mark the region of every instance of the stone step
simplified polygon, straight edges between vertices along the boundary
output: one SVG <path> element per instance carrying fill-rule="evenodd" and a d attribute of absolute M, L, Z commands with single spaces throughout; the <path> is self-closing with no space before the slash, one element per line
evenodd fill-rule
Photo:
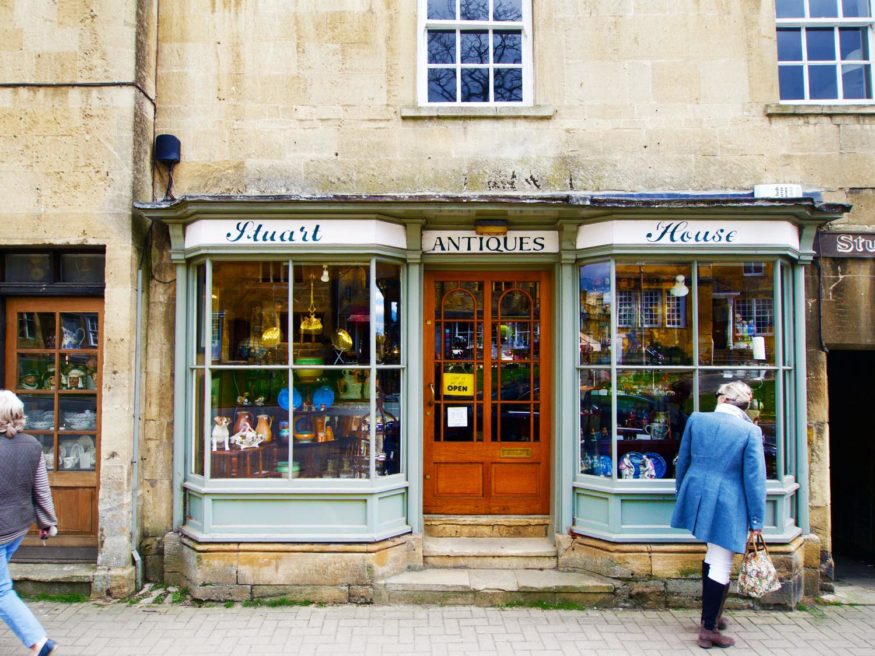
<path fill-rule="evenodd" d="M 508 569 L 556 569 L 558 565 L 557 550 L 554 544 L 547 538 L 437 538 L 423 535 L 423 564 L 429 568 Z"/>
<path fill-rule="evenodd" d="M 55 596 L 60 595 L 77 595 L 89 597 L 96 570 L 96 564 L 74 563 L 43 563 L 39 564 L 25 563 L 17 563 L 13 561 L 9 565 L 10 574 L 15 584 L 15 588 L 18 592 L 27 596 L 33 596 L 42 594 Z"/>
<path fill-rule="evenodd" d="M 422 604 L 496 606 L 512 604 L 573 604 L 581 606 L 612 607 L 615 602 L 615 583 L 610 579 L 598 575 L 550 570 L 517 569 L 513 570 L 479 569 L 453 570 L 430 568 L 418 571 L 408 571 L 377 582 L 374 587 L 374 602 L 381 604 Z"/>
<path fill-rule="evenodd" d="M 424 529 L 425 535 L 442 538 L 459 537 L 475 537 L 486 538 L 511 537 L 528 538 L 549 536 L 550 517 L 546 515 L 533 515 L 529 516 L 505 515 L 426 515 L 424 519 Z"/>

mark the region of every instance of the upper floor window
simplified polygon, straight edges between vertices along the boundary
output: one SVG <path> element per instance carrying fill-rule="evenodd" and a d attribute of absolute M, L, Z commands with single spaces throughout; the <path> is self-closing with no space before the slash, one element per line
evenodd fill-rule
<path fill-rule="evenodd" d="M 532 105 L 531 0 L 420 0 L 419 99 L 421 104 L 463 105 L 478 104 L 500 105 L 510 103 L 524 105 Z"/>
<path fill-rule="evenodd" d="M 782 101 L 851 102 L 856 103 L 873 100 L 873 87 L 871 49 L 874 20 L 872 0 L 776 0 L 777 34 L 780 97 Z"/>

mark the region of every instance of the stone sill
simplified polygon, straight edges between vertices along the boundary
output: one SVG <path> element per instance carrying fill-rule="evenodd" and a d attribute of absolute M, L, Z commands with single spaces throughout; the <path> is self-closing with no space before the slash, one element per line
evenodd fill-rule
<path fill-rule="evenodd" d="M 471 107 L 451 106 L 406 106 L 400 108 L 400 118 L 405 119 L 421 119 L 436 118 L 459 119 L 516 119 L 520 118 L 537 119 L 550 119 L 555 115 L 556 111 L 554 107 L 546 105 L 520 107 L 508 106 Z"/>
<path fill-rule="evenodd" d="M 765 109 L 766 115 L 771 116 L 822 115 L 875 115 L 875 103 L 871 104 L 850 104 L 846 105 L 836 104 L 766 104 Z"/>

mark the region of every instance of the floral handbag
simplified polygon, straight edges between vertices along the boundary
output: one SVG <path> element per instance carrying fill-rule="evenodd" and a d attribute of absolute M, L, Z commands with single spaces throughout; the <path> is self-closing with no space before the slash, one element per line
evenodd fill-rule
<path fill-rule="evenodd" d="M 761 534 L 751 534 L 748 540 L 740 571 L 738 582 L 738 593 L 744 595 L 757 598 L 780 589 L 781 585 L 775 568 L 768 554 L 767 548 Z"/>

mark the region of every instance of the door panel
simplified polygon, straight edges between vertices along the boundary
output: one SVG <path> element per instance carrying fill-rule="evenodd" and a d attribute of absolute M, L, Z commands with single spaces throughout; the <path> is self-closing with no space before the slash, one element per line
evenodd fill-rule
<path fill-rule="evenodd" d="M 550 353 L 550 281 L 548 272 L 427 272 L 425 293 L 424 362 L 425 381 L 424 512 L 439 514 L 544 514 L 549 512 L 550 396 L 550 359 L 541 355 Z"/>
<path fill-rule="evenodd" d="M 97 505 L 100 458 L 102 357 L 101 348 L 103 301 L 91 298 L 16 298 L 7 300 L 6 317 L 5 386 L 15 392 L 24 403 L 27 420 L 25 430 L 42 443 L 59 526 L 59 535 L 51 543 L 56 547 L 96 547 L 98 526 Z M 38 544 L 36 537 L 28 537 L 25 544 Z"/>

